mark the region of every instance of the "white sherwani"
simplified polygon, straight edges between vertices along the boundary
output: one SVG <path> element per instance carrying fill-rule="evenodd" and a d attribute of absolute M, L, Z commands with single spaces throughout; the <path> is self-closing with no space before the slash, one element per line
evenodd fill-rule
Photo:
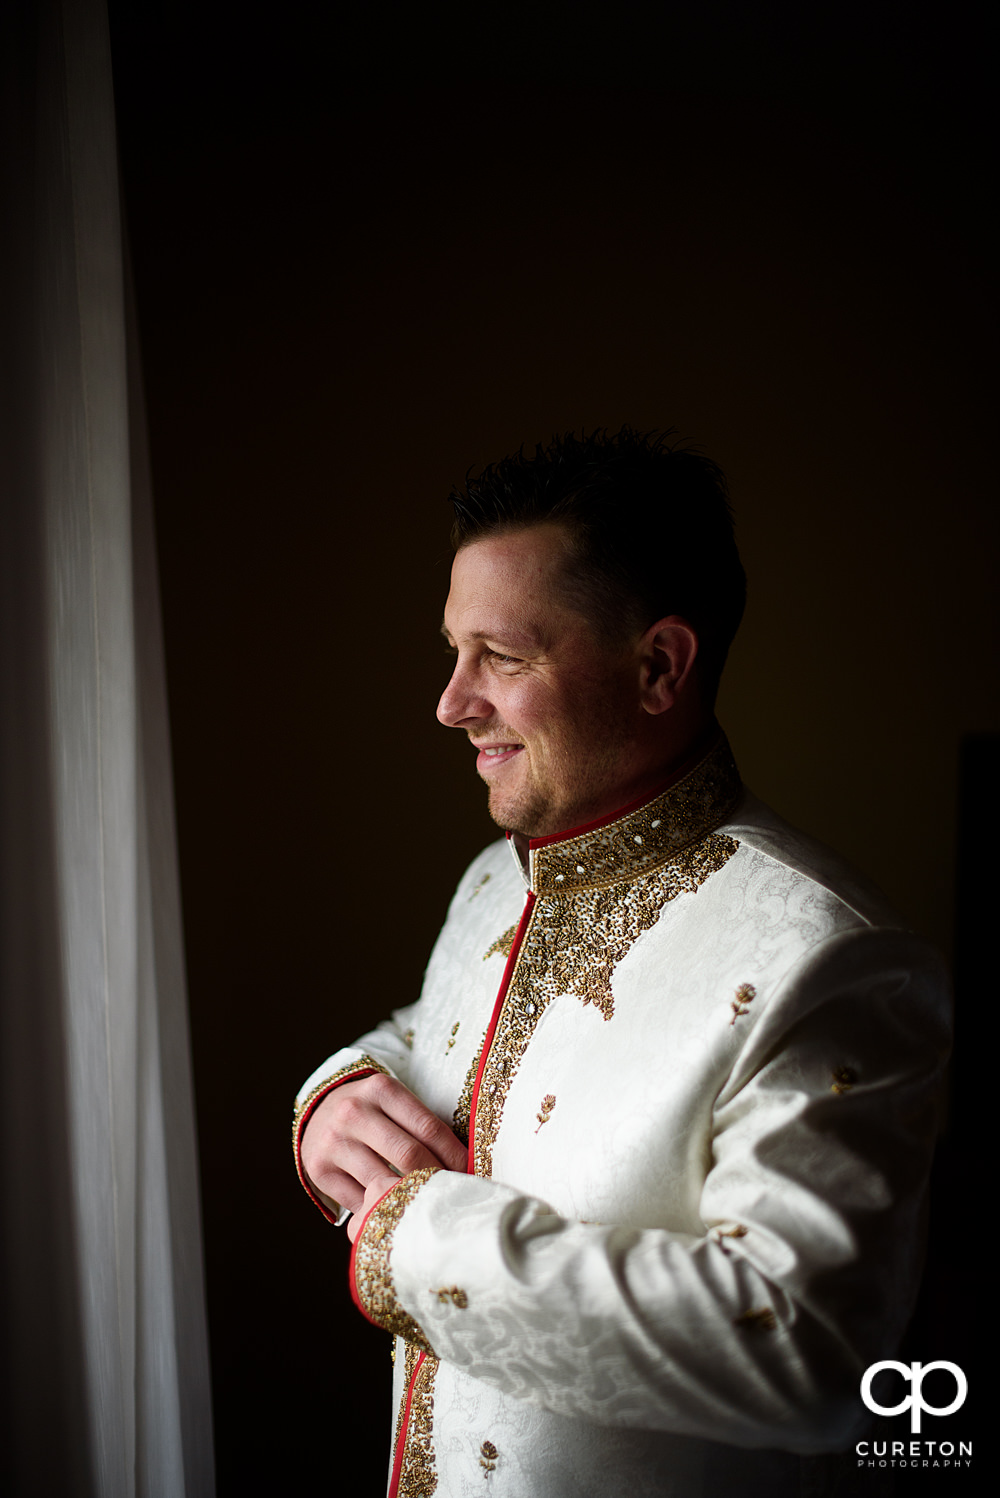
<path fill-rule="evenodd" d="M 934 1097 L 946 1046 L 947 999 L 939 958 L 828 853 L 789 827 L 742 788 L 724 738 L 689 776 L 652 800 L 579 832 L 532 842 L 527 872 L 504 840 L 486 849 L 463 877 L 431 959 L 421 1000 L 327 1062 L 306 1083 L 296 1108 L 296 1135 L 329 1088 L 377 1069 L 392 1073 L 470 1142 L 470 1174 L 419 1171 L 405 1177 L 368 1215 L 352 1255 L 352 1290 L 368 1317 L 397 1334 L 392 1494 L 509 1498 L 733 1498 L 823 1491 L 823 1469 L 849 1480 L 852 1456 L 818 1457 L 846 1446 L 864 1419 L 857 1387 L 866 1365 L 891 1353 L 908 1317 L 919 1274 L 922 1208 L 934 1132 Z"/>

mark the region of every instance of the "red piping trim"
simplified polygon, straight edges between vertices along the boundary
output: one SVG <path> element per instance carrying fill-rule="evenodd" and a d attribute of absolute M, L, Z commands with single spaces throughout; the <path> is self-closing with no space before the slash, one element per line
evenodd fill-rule
<path fill-rule="evenodd" d="M 506 993 L 515 968 L 536 899 L 534 892 L 529 891 L 502 977 L 490 1022 L 484 1041 L 474 1084 L 470 1109 L 467 1173 L 474 1174 L 474 1148 L 476 1115 L 479 1091 L 483 1074 Z"/>
<path fill-rule="evenodd" d="M 358 1070 L 333 1082 L 314 1098 L 297 1123 L 294 1144 L 294 1154 L 297 1172 L 301 1184 L 309 1197 L 329 1222 L 336 1224 L 337 1218 L 317 1196 L 309 1183 L 301 1161 L 301 1143 L 305 1128 L 315 1109 L 333 1090 L 347 1082 L 352 1082 L 368 1075 L 376 1074 L 375 1068 L 363 1067 Z"/>
<path fill-rule="evenodd" d="M 406 1402 L 397 1442 L 389 1490 L 387 1498 L 397 1498 L 399 1484 L 408 1431 L 413 1394 L 417 1377 L 426 1357 L 426 1353 L 421 1352 L 414 1369 L 406 1396 Z"/>

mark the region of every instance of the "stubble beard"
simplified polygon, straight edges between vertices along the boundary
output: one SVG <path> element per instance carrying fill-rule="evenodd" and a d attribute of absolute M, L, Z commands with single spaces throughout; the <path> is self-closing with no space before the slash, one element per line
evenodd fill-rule
<path fill-rule="evenodd" d="M 496 787 L 489 786 L 488 812 L 496 824 L 504 830 L 531 838 L 542 835 L 538 829 L 545 825 L 545 815 L 548 805 L 546 797 L 536 789 L 534 796 L 526 793 L 519 797 L 504 798 Z"/>
<path fill-rule="evenodd" d="M 626 738 L 618 722 L 614 722 L 599 751 L 589 748 L 587 785 L 574 784 L 573 765 L 569 755 L 555 784 L 540 783 L 532 777 L 516 792 L 505 793 L 488 782 L 489 792 L 488 809 L 491 817 L 501 829 L 530 838 L 555 835 L 584 824 L 600 815 L 599 807 L 612 812 L 627 799 L 623 794 L 619 800 L 615 789 L 621 767 L 621 751 Z"/>

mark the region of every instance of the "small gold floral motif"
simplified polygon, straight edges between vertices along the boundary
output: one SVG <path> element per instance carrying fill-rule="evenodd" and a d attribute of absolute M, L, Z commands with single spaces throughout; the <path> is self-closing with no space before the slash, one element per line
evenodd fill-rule
<path fill-rule="evenodd" d="M 773 1311 L 769 1306 L 748 1310 L 733 1319 L 733 1325 L 752 1331 L 774 1331 L 777 1327 L 777 1321 Z"/>
<path fill-rule="evenodd" d="M 541 1109 L 536 1115 L 538 1122 L 535 1133 L 539 1132 L 542 1125 L 548 1122 L 556 1103 L 556 1096 L 549 1094 L 544 1097 L 541 1103 Z"/>
<path fill-rule="evenodd" d="M 735 991 L 735 996 L 731 1003 L 733 1014 L 729 1025 L 735 1025 L 735 1019 L 749 1013 L 748 1007 L 756 995 L 756 987 L 749 983 L 741 983 Z"/>
<path fill-rule="evenodd" d="M 408 1049 L 412 1049 L 413 1045 L 415 1032 L 412 1026 L 404 1033 L 403 1040 Z"/>
<path fill-rule="evenodd" d="M 484 1468 L 484 1477 L 496 1469 L 498 1454 L 497 1448 L 490 1441 L 484 1441 L 481 1446 L 480 1466 Z"/>
<path fill-rule="evenodd" d="M 430 1293 L 437 1296 L 438 1301 L 443 1304 L 449 1301 L 457 1308 L 464 1309 L 468 1307 L 468 1297 L 466 1292 L 458 1287 L 443 1287 L 436 1290 L 431 1289 Z"/>
<path fill-rule="evenodd" d="M 460 1022 L 456 1022 L 453 1026 L 450 1033 L 450 1038 L 447 1044 L 447 1050 L 450 1051 L 454 1045 L 456 1037 L 460 1027 Z"/>
<path fill-rule="evenodd" d="M 855 1071 L 848 1067 L 842 1066 L 834 1069 L 832 1073 L 834 1080 L 830 1090 L 837 1095 L 842 1095 L 852 1089 L 858 1079 Z"/>
<path fill-rule="evenodd" d="M 478 895 L 485 885 L 491 879 L 491 875 L 488 871 L 482 877 L 473 889 L 468 897 L 470 901 Z"/>
<path fill-rule="evenodd" d="M 745 1225 L 738 1223 L 725 1223 L 715 1226 L 711 1231 L 710 1236 L 724 1248 L 723 1240 L 727 1238 L 739 1238 L 745 1236 L 749 1230 Z"/>
<path fill-rule="evenodd" d="M 482 961 L 486 961 L 492 956 L 498 954 L 509 957 L 518 926 L 514 925 L 509 928 L 491 945 L 483 955 Z"/>

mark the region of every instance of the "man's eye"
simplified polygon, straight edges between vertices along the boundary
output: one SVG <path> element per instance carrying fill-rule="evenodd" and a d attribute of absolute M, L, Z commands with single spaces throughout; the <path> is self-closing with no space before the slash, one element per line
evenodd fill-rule
<path fill-rule="evenodd" d="M 503 654 L 497 651 L 489 650 L 488 655 L 494 664 L 506 668 L 511 668 L 519 666 L 521 662 L 519 658 Z"/>

